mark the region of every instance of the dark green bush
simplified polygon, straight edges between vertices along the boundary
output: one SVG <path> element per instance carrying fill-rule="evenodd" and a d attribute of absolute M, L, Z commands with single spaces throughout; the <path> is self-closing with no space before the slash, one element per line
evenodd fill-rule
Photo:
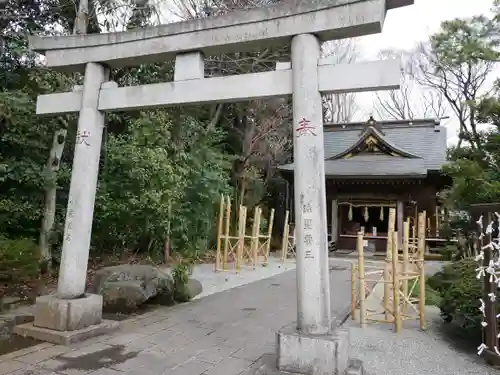
<path fill-rule="evenodd" d="M 23 238 L 13 239 L 9 239 L 0 235 L 0 276 L 7 281 L 14 281 L 17 283 L 34 279 L 38 276 L 39 270 L 39 265 L 37 245 L 32 240 Z"/>
<path fill-rule="evenodd" d="M 440 308 L 442 317 L 448 322 L 455 320 L 464 330 L 473 333 L 477 333 L 481 328 L 482 315 L 479 310 L 479 298 L 481 298 L 481 282 L 476 277 L 477 271 L 475 271 L 478 266 L 474 259 L 467 258 L 455 261 L 445 266 L 442 271 L 429 278 L 428 282 L 430 287 L 439 292 L 441 297 Z"/>
<path fill-rule="evenodd" d="M 454 259 L 456 254 L 458 253 L 458 249 L 456 245 L 448 244 L 450 245 L 447 245 L 442 249 L 438 252 L 441 254 L 442 258 L 442 260 L 446 261 L 450 261 Z"/>

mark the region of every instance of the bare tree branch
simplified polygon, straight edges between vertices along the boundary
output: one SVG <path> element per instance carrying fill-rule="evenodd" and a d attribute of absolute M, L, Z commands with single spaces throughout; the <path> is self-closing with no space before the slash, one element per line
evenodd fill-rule
<path fill-rule="evenodd" d="M 441 62 L 434 53 L 432 47 L 429 43 L 421 43 L 414 52 L 415 56 L 412 68 L 411 73 L 415 80 L 421 85 L 441 93 L 458 119 L 460 128 L 459 141 L 459 146 L 464 140 L 470 143 L 471 147 L 475 148 L 482 142 L 477 127 L 475 108 L 470 104 L 475 102 L 480 96 L 489 93 L 485 88 L 485 84 L 494 66 L 494 62 L 490 61 L 486 61 L 474 62 L 466 61 L 460 64 L 451 65 Z"/>
<path fill-rule="evenodd" d="M 339 123 L 352 121 L 353 118 L 359 110 L 359 108 L 356 104 L 354 93 L 345 93 L 341 94 L 329 94 L 323 96 L 324 116 L 324 122 Z M 343 39 L 341 40 L 331 41 L 323 44 L 322 49 L 322 56 L 329 59 L 335 64 L 348 63 L 352 63 L 356 61 L 359 56 L 356 41 L 355 39 Z"/>
<path fill-rule="evenodd" d="M 216 122 L 221 118 L 230 125 L 230 132 L 235 135 L 238 141 L 234 143 L 235 153 L 238 157 L 233 167 L 233 180 L 238 190 L 238 200 L 242 204 L 245 198 L 250 205 L 259 203 L 247 197 L 250 186 L 261 178 L 265 184 L 273 174 L 277 164 L 284 162 L 289 154 L 291 140 L 290 135 L 290 112 L 287 102 L 279 99 L 261 100 L 224 106 L 220 105 L 212 109 Z M 218 56 L 205 56 L 205 68 L 207 76 L 224 76 L 274 70 L 277 60 L 289 60 L 289 46 L 275 49 L 263 49 L 255 52 L 227 54 Z M 171 0 L 170 13 L 179 20 L 184 20 L 216 16 L 237 10 L 269 5 L 278 2 L 270 0 Z"/>
<path fill-rule="evenodd" d="M 445 98 L 440 91 L 432 87 L 424 86 L 419 84 L 413 75 L 415 62 L 414 60 L 418 55 L 409 53 L 402 51 L 389 50 L 381 52 L 380 57 L 383 59 L 389 59 L 401 57 L 403 64 L 401 75 L 401 85 L 399 90 L 392 90 L 386 93 L 375 93 L 376 105 L 375 109 L 380 119 L 404 120 L 420 118 L 441 118 L 445 116 L 447 107 Z"/>

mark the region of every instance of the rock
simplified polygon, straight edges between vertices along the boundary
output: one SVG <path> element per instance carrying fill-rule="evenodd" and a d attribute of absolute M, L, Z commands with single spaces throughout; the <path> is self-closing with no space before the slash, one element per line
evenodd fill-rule
<path fill-rule="evenodd" d="M 198 280 L 194 279 L 189 279 L 187 284 L 180 286 L 176 287 L 174 293 L 174 297 L 175 301 L 181 303 L 190 301 L 194 297 L 202 292 L 202 284 Z"/>
<path fill-rule="evenodd" d="M 166 305 L 168 300 L 173 302 L 174 284 L 171 273 L 154 266 L 142 265 L 121 265 L 119 266 L 107 267 L 97 271 L 88 292 L 103 295 L 103 310 L 113 312 L 129 312 L 134 310 L 142 304 L 148 301 L 154 302 L 155 299 L 162 300 Z"/>
<path fill-rule="evenodd" d="M 136 310 L 139 306 L 148 300 L 148 295 L 145 290 L 144 283 L 139 280 L 135 280 L 129 281 L 110 282 L 104 283 L 101 293 L 103 297 L 103 308 L 109 312 L 128 312 Z"/>
<path fill-rule="evenodd" d="M 203 291 L 201 282 L 195 279 L 189 279 L 188 282 L 187 287 L 187 291 L 191 299 L 198 295 Z"/>

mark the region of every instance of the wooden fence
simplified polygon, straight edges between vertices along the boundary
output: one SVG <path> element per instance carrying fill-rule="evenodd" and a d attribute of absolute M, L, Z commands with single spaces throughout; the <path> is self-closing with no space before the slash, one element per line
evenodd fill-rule
<path fill-rule="evenodd" d="M 473 219 L 477 221 L 478 227 L 478 239 L 477 254 L 476 258 L 479 262 L 479 276 L 483 279 L 482 297 L 480 304 L 480 310 L 484 317 L 483 326 L 483 342 L 478 349 L 478 354 L 482 355 L 489 364 L 500 366 L 500 341 L 498 336 L 500 316 L 497 318 L 500 306 L 498 300 L 499 297 L 497 292 L 500 286 L 499 261 L 499 238 L 500 203 L 495 204 L 478 204 L 472 206 L 470 212 Z"/>

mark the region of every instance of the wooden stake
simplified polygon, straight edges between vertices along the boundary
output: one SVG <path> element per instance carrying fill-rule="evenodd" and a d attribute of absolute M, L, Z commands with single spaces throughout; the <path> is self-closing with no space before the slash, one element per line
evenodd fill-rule
<path fill-rule="evenodd" d="M 407 275 L 408 277 L 409 255 L 409 240 L 410 224 L 409 219 L 403 223 L 403 257 L 402 270 L 403 282 L 402 280 L 403 287 L 403 291 L 404 297 L 402 305 L 402 311 L 403 315 L 406 315 L 407 307 L 407 303 L 406 299 L 408 298 L 408 282 Z"/>
<path fill-rule="evenodd" d="M 365 296 L 365 282 L 364 259 L 363 236 L 363 232 L 358 232 L 357 237 L 357 241 L 358 263 L 359 292 L 360 319 L 360 323 L 362 328 L 364 328 L 366 324 L 366 319 Z"/>
<path fill-rule="evenodd" d="M 254 268 L 257 264 L 259 259 L 260 237 L 260 226 L 261 214 L 262 212 L 260 207 L 256 207 L 255 211 L 256 211 L 255 215 L 254 216 L 255 233 L 253 234 L 255 237 L 255 246 L 252 253 Z"/>
<path fill-rule="evenodd" d="M 281 259 L 283 263 L 286 260 L 288 252 L 288 245 L 289 227 L 288 223 L 289 215 L 289 211 L 286 211 L 285 216 L 283 233 L 282 244 Z"/>
<path fill-rule="evenodd" d="M 357 268 L 356 263 L 352 262 L 351 265 L 351 318 L 352 320 L 356 320 L 357 296 L 357 281 L 358 277 L 357 272 Z"/>
<path fill-rule="evenodd" d="M 227 197 L 226 208 L 225 227 L 224 244 L 223 265 L 223 270 L 228 270 L 228 254 L 230 243 L 229 234 L 230 236 L 230 230 L 231 208 L 231 202 L 229 197 Z"/>
<path fill-rule="evenodd" d="M 216 273 L 217 271 L 221 270 L 221 258 L 222 236 L 223 227 L 224 215 L 224 195 L 222 194 L 221 193 L 221 197 L 219 213 L 218 227 L 217 240 L 216 261 L 215 269 Z"/>
<path fill-rule="evenodd" d="M 419 303 L 420 325 L 421 330 L 426 328 L 425 319 L 425 267 L 424 263 L 425 251 L 425 236 L 426 230 L 425 226 L 426 220 L 425 221 L 426 216 L 425 211 L 419 215 L 418 226 L 418 239 L 419 237 L 418 246 L 418 257 L 419 279 Z"/>
<path fill-rule="evenodd" d="M 267 241 L 265 251 L 266 252 L 265 256 L 264 265 L 268 264 L 269 255 L 270 253 L 272 236 L 273 228 L 274 217 L 275 213 L 275 208 L 271 209 L 268 225 L 268 230 Z"/>
<path fill-rule="evenodd" d="M 253 260 L 253 267 L 255 268 L 256 264 L 255 260 L 257 259 L 257 255 L 259 246 L 259 232 L 257 228 L 259 209 L 258 207 L 255 207 L 252 227 L 251 238 L 251 256 Z"/>
<path fill-rule="evenodd" d="M 246 206 L 240 206 L 240 212 L 238 226 L 238 242 L 236 258 L 236 271 L 239 272 L 241 268 L 242 258 L 244 250 L 245 242 L 246 217 Z"/>
<path fill-rule="evenodd" d="M 435 213 L 435 223 L 436 227 L 435 228 L 435 234 L 436 238 L 439 238 L 439 209 L 437 205 L 436 204 Z"/>
<path fill-rule="evenodd" d="M 384 297 L 383 302 L 385 313 L 385 317 L 387 321 L 392 321 L 392 317 L 389 312 L 389 307 L 390 285 L 388 281 L 390 280 L 390 265 L 391 263 L 393 243 L 392 238 L 394 232 L 396 212 L 395 208 L 390 208 L 389 210 L 387 239 L 386 254 L 384 269 Z"/>
<path fill-rule="evenodd" d="M 392 251 L 392 278 L 393 300 L 393 308 L 394 324 L 396 333 L 399 333 L 401 330 L 401 326 L 400 303 L 400 291 L 399 278 L 398 265 L 399 261 L 398 248 L 398 232 L 394 230 L 392 239 L 393 244 Z"/>

